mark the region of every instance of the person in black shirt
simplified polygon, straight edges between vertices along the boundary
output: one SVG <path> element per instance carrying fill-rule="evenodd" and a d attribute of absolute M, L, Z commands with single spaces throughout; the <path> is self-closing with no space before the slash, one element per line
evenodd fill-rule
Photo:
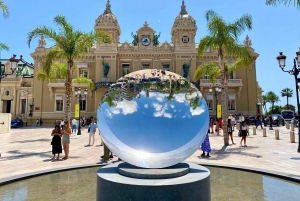
<path fill-rule="evenodd" d="M 262 118 L 259 112 L 256 118 L 257 120 L 256 129 L 260 124 L 261 128 L 262 130 L 263 128 L 262 123 L 261 119 L 262 121 L 261 117 Z"/>
<path fill-rule="evenodd" d="M 272 130 L 273 130 L 272 125 L 273 125 L 273 121 L 272 114 L 270 114 L 269 117 L 269 129 Z"/>

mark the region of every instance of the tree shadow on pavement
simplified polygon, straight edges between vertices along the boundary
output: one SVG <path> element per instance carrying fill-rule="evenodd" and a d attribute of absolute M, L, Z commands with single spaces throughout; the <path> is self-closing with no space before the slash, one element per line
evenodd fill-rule
<path fill-rule="evenodd" d="M 213 149 L 211 154 L 209 158 L 203 158 L 200 156 L 197 157 L 201 159 L 212 160 L 221 160 L 226 158 L 230 156 L 231 155 L 241 155 L 256 158 L 262 158 L 262 155 L 258 155 L 258 154 L 244 152 L 244 151 L 249 150 L 260 148 L 257 146 L 252 146 L 242 147 L 238 145 L 235 146 L 238 146 L 234 148 L 233 149 L 231 145 L 230 148 L 227 152 L 226 150 L 228 147 L 229 146 L 224 146 L 219 150 L 215 150 Z"/>
<path fill-rule="evenodd" d="M 44 138 L 42 139 L 30 140 L 16 141 L 13 143 L 24 143 L 39 142 L 51 142 L 51 139 L 48 139 Z"/>
<path fill-rule="evenodd" d="M 28 158 L 28 157 L 37 156 L 43 158 L 51 158 L 52 156 L 52 151 L 42 152 L 24 152 L 17 150 L 11 150 L 13 151 L 8 151 L 9 154 L 13 154 L 14 155 L 4 157 L 6 156 L 0 158 L 0 162 L 3 161 L 19 159 Z M 79 158 L 81 157 L 73 156 L 71 157 L 68 158 Z M 46 162 L 47 162 L 47 159 L 43 161 Z M 4 155 L 3 153 L 2 156 Z"/>

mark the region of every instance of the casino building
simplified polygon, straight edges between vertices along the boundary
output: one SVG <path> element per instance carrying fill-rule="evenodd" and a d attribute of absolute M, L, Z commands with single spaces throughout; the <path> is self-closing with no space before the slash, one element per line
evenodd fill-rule
<path fill-rule="evenodd" d="M 113 44 L 103 43 L 96 44 L 89 52 L 76 61 L 78 65 L 78 71 L 74 74 L 87 77 L 93 80 L 95 84 L 95 90 L 89 92 L 83 99 L 81 105 L 81 115 L 86 117 L 95 116 L 98 105 L 108 86 L 121 77 L 131 72 L 143 69 L 163 69 L 179 74 L 188 79 L 191 79 L 198 66 L 205 62 L 217 62 L 217 54 L 214 50 L 208 49 L 205 55 L 201 57 L 197 56 L 197 45 L 195 38 L 197 27 L 196 21 L 187 11 L 184 0 L 179 8 L 179 15 L 175 17 L 170 36 L 172 43 L 159 41 L 159 35 L 146 21 L 142 26 L 128 41 L 120 43 L 119 39 L 121 34 L 121 29 L 116 16 L 112 12 L 110 1 L 108 0 L 104 12 L 95 21 L 94 29 L 108 32 L 112 36 Z M 260 106 L 262 90 L 259 86 L 256 77 L 256 61 L 252 67 L 237 70 L 229 75 L 228 91 L 229 107 L 229 113 L 255 114 L 258 110 L 262 111 Z M 43 118 L 45 124 L 52 125 L 57 120 L 61 120 L 64 116 L 64 106 L 65 102 L 64 93 L 64 80 L 59 80 L 56 82 L 40 82 L 36 75 L 33 79 L 33 119 Z M 211 83 L 205 75 L 203 78 L 194 82 L 199 88 L 207 102 L 211 115 L 215 115 L 216 105 L 216 97 L 209 92 L 209 88 L 219 84 L 221 80 L 217 80 L 216 84 Z M 31 55 L 34 60 L 34 70 L 35 74 L 41 69 L 45 60 L 45 56 L 50 49 L 46 47 L 46 42 L 41 38 L 38 46 Z M 259 56 L 252 47 L 251 41 L 248 36 L 243 43 L 250 49 L 255 59 Z M 74 117 L 75 104 L 79 101 L 73 92 L 71 105 L 72 111 L 70 116 Z M 79 84 L 72 84 L 73 91 L 78 87 L 85 88 L 87 87 Z M 234 62 L 236 58 L 232 57 L 226 57 L 229 64 Z M 219 104 L 221 98 L 219 94 Z"/>

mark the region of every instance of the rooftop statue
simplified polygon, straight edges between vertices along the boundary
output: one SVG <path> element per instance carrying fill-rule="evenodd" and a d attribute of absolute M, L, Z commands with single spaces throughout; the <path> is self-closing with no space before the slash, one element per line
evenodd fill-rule
<path fill-rule="evenodd" d="M 139 35 L 134 35 L 132 32 L 131 35 L 133 38 L 132 44 L 135 46 L 137 45 L 139 41 L 138 36 Z"/>
<path fill-rule="evenodd" d="M 158 35 L 155 35 L 154 33 L 153 38 L 153 44 L 154 46 L 158 46 L 160 43 L 158 40 L 161 34 L 160 32 Z"/>

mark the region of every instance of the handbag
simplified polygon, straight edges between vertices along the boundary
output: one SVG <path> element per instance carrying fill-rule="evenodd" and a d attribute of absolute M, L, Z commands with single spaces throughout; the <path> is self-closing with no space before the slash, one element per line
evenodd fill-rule
<path fill-rule="evenodd" d="M 241 130 L 239 130 L 238 137 L 241 137 L 242 134 Z"/>

